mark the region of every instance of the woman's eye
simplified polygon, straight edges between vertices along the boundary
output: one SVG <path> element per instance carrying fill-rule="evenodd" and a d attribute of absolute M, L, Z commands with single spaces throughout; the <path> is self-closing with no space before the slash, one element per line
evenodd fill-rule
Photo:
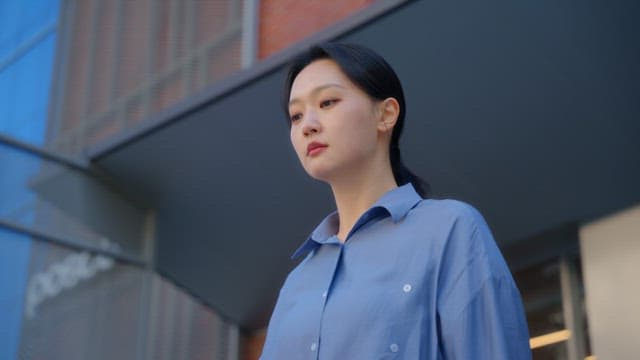
<path fill-rule="evenodd" d="M 290 116 L 290 120 L 293 122 L 297 120 L 301 119 L 302 115 L 298 113 L 297 113 L 295 114 L 294 114 Z"/>
<path fill-rule="evenodd" d="M 321 108 L 325 108 L 334 104 L 338 102 L 340 100 L 338 99 L 329 99 L 321 102 L 320 105 Z"/>

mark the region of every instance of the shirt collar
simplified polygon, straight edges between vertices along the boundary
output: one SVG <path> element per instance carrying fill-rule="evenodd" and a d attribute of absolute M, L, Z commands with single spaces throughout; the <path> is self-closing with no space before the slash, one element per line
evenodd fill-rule
<path fill-rule="evenodd" d="M 399 221 L 422 199 L 416 191 L 411 183 L 400 186 L 389 191 L 379 198 L 366 213 L 377 208 L 385 209 L 391 217 L 395 224 Z M 339 219 L 337 211 L 333 211 L 323 219 L 301 246 L 294 252 L 291 258 L 294 259 L 328 242 L 337 232 L 339 223 Z"/>

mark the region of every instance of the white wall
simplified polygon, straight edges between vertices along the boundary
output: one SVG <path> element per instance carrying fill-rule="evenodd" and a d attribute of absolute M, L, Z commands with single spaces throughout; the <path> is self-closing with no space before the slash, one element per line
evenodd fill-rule
<path fill-rule="evenodd" d="M 592 351 L 598 360 L 614 360 L 639 359 L 640 345 L 640 205 L 584 225 L 580 229 L 580 238 L 583 272 L 586 295 L 586 302 Z"/>

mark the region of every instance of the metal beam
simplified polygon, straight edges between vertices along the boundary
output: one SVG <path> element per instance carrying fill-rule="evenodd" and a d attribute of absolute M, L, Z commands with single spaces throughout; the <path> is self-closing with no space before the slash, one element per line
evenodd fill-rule
<path fill-rule="evenodd" d="M 244 0 L 244 4 L 242 18 L 243 23 L 242 32 L 242 52 L 241 56 L 242 60 L 242 68 L 244 69 L 252 66 L 258 61 L 259 17 L 260 0 Z"/>
<path fill-rule="evenodd" d="M 41 158 L 61 164 L 72 168 L 76 170 L 85 171 L 89 171 L 89 161 L 82 159 L 76 159 L 54 153 L 45 149 L 19 140 L 13 137 L 0 133 L 0 143 L 17 150 L 23 151 Z"/>
<path fill-rule="evenodd" d="M 562 296 L 562 303 L 565 326 L 570 332 L 571 335 L 566 343 L 568 352 L 568 359 L 573 360 L 581 360 L 585 358 L 585 336 L 584 317 L 582 311 L 582 298 L 580 294 L 580 288 L 577 268 L 575 260 L 564 257 L 560 259 L 560 277 Z"/>
<path fill-rule="evenodd" d="M 52 244 L 76 251 L 86 251 L 93 254 L 98 254 L 106 256 L 118 261 L 124 263 L 140 268 L 145 268 L 148 262 L 143 259 L 120 253 L 112 250 L 99 247 L 80 242 L 69 238 L 48 234 L 20 224 L 2 219 L 0 219 L 0 229 L 4 229 L 19 234 L 30 236 L 32 239 Z"/>
<path fill-rule="evenodd" d="M 41 29 L 34 35 L 16 47 L 10 54 L 0 61 L 0 72 L 4 71 L 7 68 L 12 65 L 16 62 L 23 56 L 35 47 L 49 35 L 56 32 L 58 24 L 57 20 L 45 25 L 42 29 Z"/>

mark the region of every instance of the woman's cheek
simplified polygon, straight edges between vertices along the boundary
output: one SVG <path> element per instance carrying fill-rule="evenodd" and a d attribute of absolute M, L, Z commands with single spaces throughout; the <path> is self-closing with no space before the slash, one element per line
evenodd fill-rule
<path fill-rule="evenodd" d="M 303 155 L 301 147 L 304 147 L 301 143 L 299 138 L 292 134 L 291 137 L 291 141 L 293 149 L 301 162 L 302 162 L 304 158 Z"/>

